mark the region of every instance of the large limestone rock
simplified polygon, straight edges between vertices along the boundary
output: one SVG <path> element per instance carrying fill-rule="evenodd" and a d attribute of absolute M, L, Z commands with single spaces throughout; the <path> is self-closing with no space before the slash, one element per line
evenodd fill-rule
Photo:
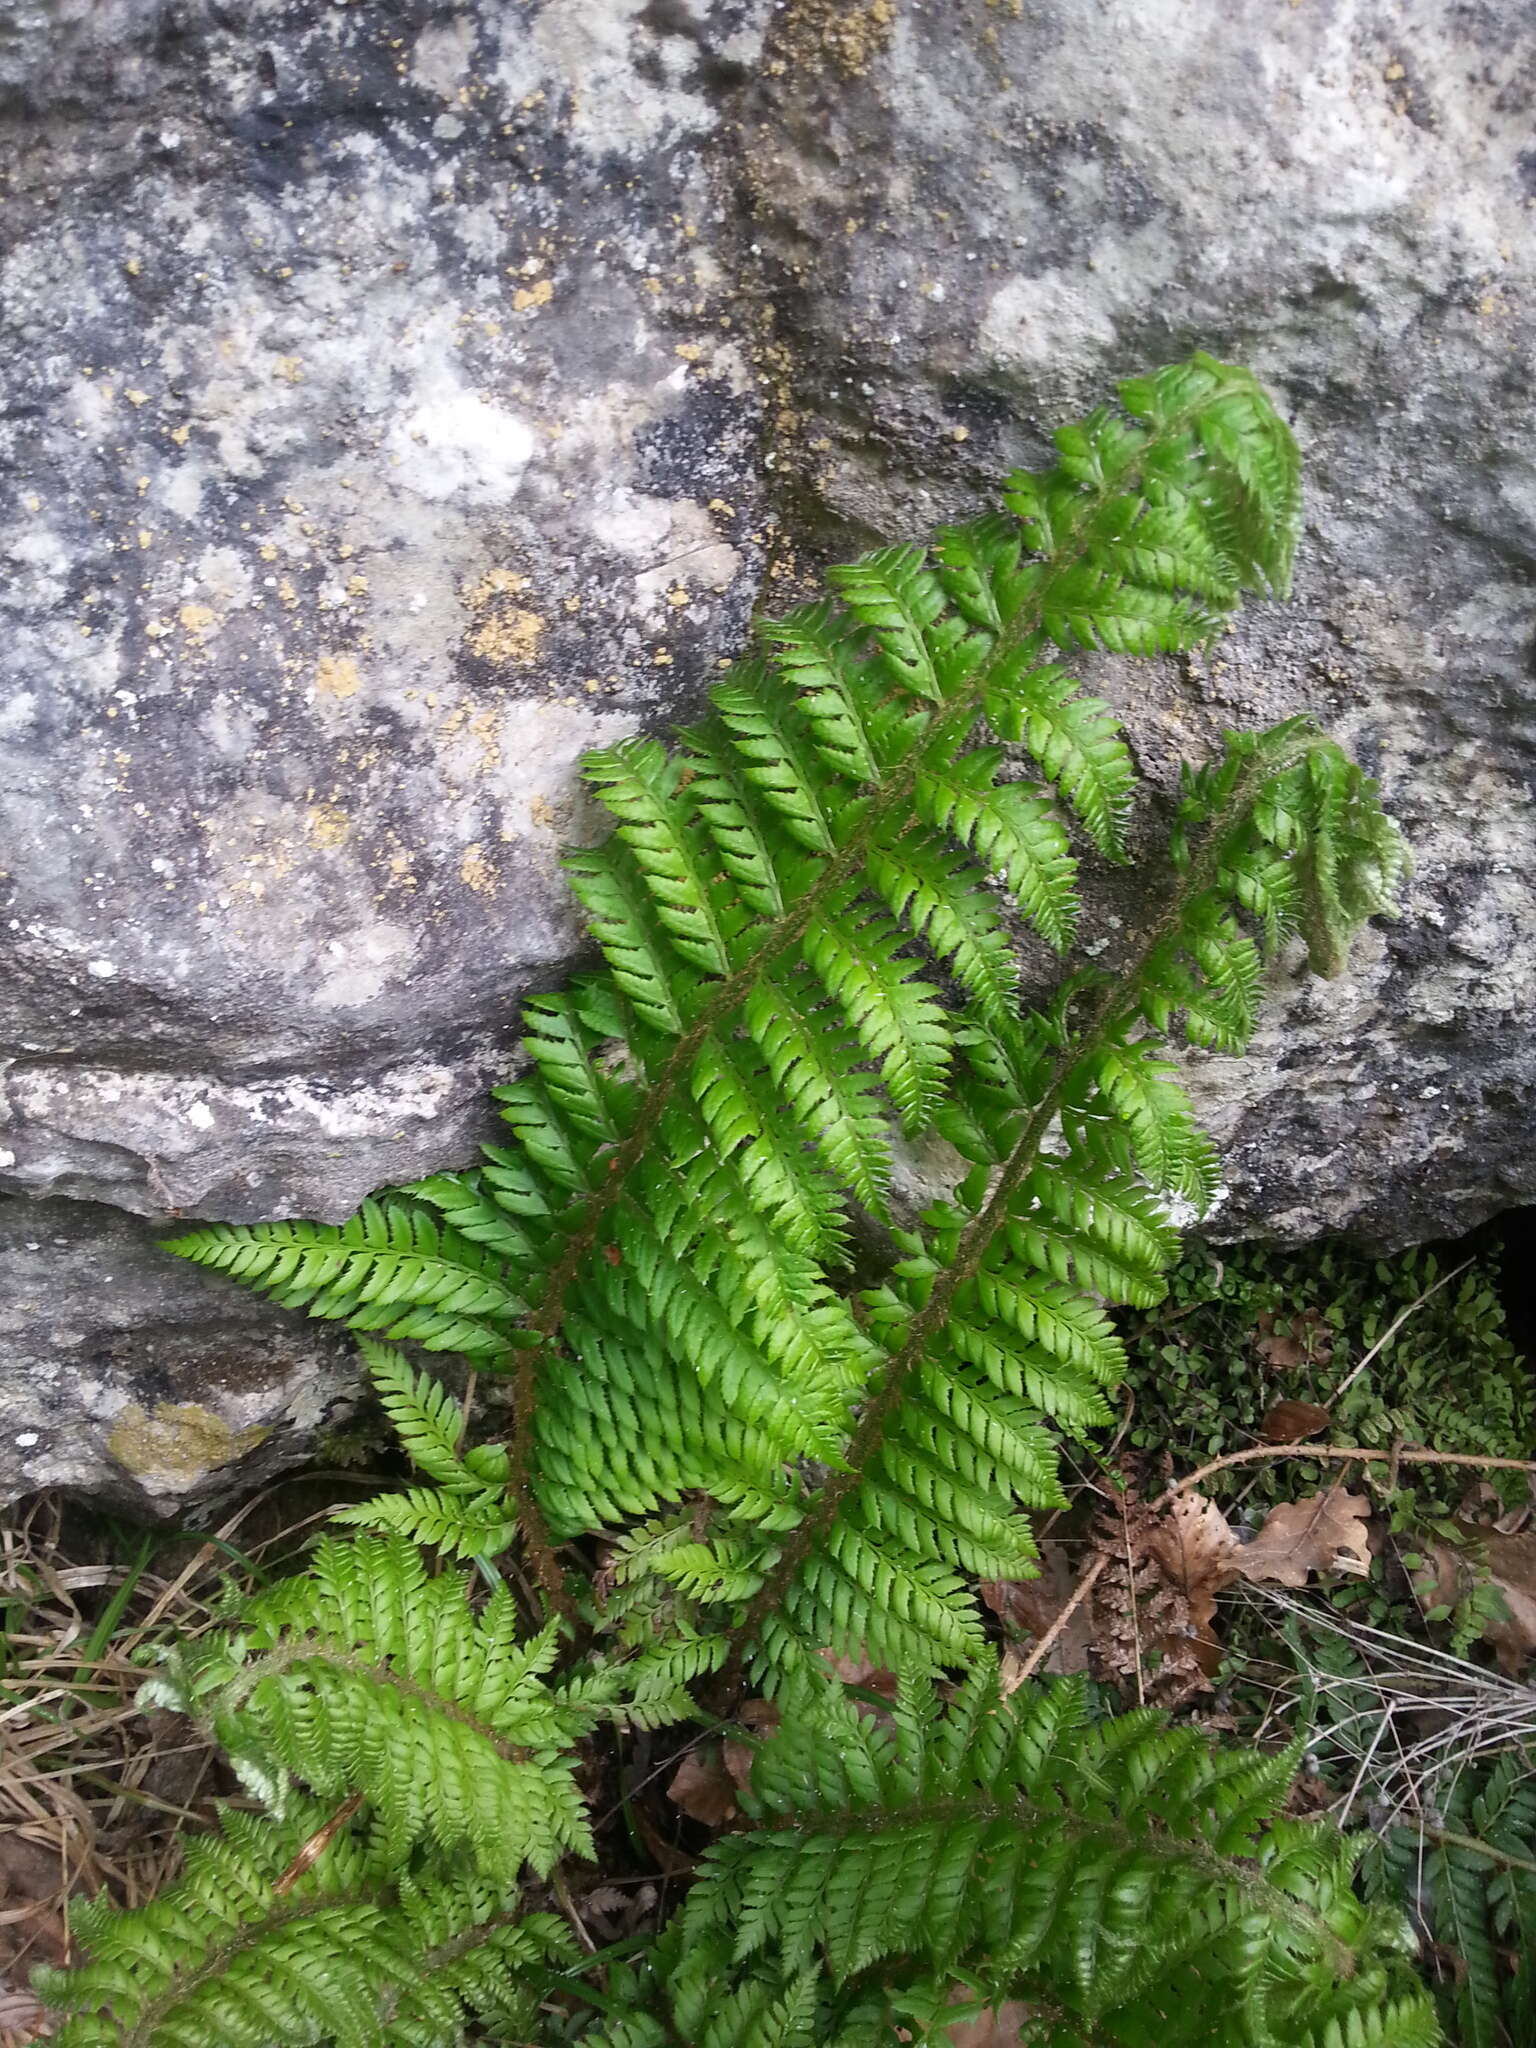
<path fill-rule="evenodd" d="M 134 1330 L 184 1325 L 184 1275 L 86 1201 L 153 1217 L 343 1216 L 366 1189 L 468 1156 L 526 989 L 558 978 L 578 939 L 554 854 L 585 827 L 573 766 L 583 747 L 690 710 L 751 611 L 826 556 L 965 511 L 1115 376 L 1203 345 L 1260 368 L 1292 411 L 1308 454 L 1311 516 L 1296 604 L 1255 612 L 1215 656 L 1174 667 L 1099 665 L 1156 777 L 1223 727 L 1312 706 L 1377 763 L 1420 860 L 1405 916 L 1336 987 L 1290 986 L 1249 1063 L 1202 1062 L 1196 1080 L 1231 1161 L 1224 1230 L 1353 1228 L 1385 1242 L 1458 1229 L 1532 1192 L 1533 734 L 1528 575 L 1535 551 L 1533 28 L 1519 7 L 1448 11 L 1394 0 L 954 0 L 467 0 L 462 4 L 0 0 L 7 366 L 0 798 L 0 1187 L 10 1191 L 0 1287 L 34 1300 L 95 1242 L 114 1275 L 138 1273 Z M 153 1401 L 122 1363 L 103 1308 L 101 1413 L 201 1402 L 238 1433 L 293 1416 L 300 1352 L 260 1397 L 210 1401 L 217 1363 L 168 1339 Z M 4 1394 L 0 1484 L 125 1485 L 105 1427 L 47 1465 Z M 37 1346 L 0 1330 L 0 1384 L 29 1385 Z M 33 1198 L 76 1197 L 65 1239 L 26 1222 Z M 65 1319 L 90 1349 L 86 1289 Z"/>
<path fill-rule="evenodd" d="M 99 1198 L 142 1213 L 345 1216 L 368 1189 L 465 1152 L 530 983 L 557 976 L 578 936 L 555 852 L 581 826 L 573 767 L 582 749 L 695 701 L 720 649 L 740 639 L 766 538 L 757 388 L 733 315 L 739 232 L 697 43 L 643 26 L 640 1 L 566 0 L 561 6 L 168 8 L 141 1 L 108 12 L 24 8 L 0 64 L 33 56 L 30 95 L 9 117 L 4 349 L 14 396 L 3 451 L 15 486 L 0 542 L 6 558 L 4 835 L 10 968 L 0 984 L 5 1184 L 27 1193 Z M 722 26 L 709 49 L 727 67 L 738 38 Z"/>
<path fill-rule="evenodd" d="M 7 1200 L 0 1210 L 0 1481 L 6 1495 L 51 1485 L 81 1490 L 128 1512 L 198 1516 L 232 1488 L 248 1489 L 315 1447 L 326 1427 L 346 1424 L 356 1403 L 357 1364 L 343 1333 L 284 1314 L 196 1269 L 159 1256 L 145 1223 L 118 1211 L 80 1202 Z"/>

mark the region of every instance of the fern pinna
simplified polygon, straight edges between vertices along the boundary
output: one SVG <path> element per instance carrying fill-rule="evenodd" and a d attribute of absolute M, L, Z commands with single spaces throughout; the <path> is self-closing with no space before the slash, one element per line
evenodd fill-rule
<path fill-rule="evenodd" d="M 346 1225 L 204 1226 L 172 1249 L 364 1334 L 371 1370 L 423 1482 L 347 1512 L 364 1533 L 217 1650 L 204 1686 L 254 1785 L 358 1803 L 341 1833 L 482 1885 L 543 1867 L 570 1815 L 556 1745 L 583 1715 L 652 1727 L 737 1698 L 749 1677 L 786 1703 L 828 1690 L 827 1653 L 861 1654 L 923 1682 L 986 1657 L 974 1581 L 1031 1572 L 1030 1511 L 1060 1503 L 1058 1444 L 1103 1422 L 1124 1361 L 1106 1306 L 1155 1302 L 1175 1246 L 1169 1198 L 1204 1204 L 1215 1170 L 1165 1045 L 1175 1025 L 1195 1044 L 1239 1052 L 1252 1031 L 1266 955 L 1299 932 L 1318 971 L 1335 972 L 1357 923 L 1389 905 L 1404 855 L 1368 779 L 1307 720 L 1228 740 L 1220 758 L 1186 774 L 1159 911 L 1121 959 L 1072 966 L 1046 1009 L 1023 1016 L 1010 915 L 1069 955 L 1077 916 L 1077 846 L 1122 862 L 1136 776 L 1114 718 L 1056 659 L 1082 647 L 1151 655 L 1207 641 L 1245 592 L 1285 592 L 1299 515 L 1295 444 L 1250 375 L 1201 357 L 1120 387 L 1121 404 L 1059 433 L 1056 468 L 1009 479 L 1004 512 L 829 573 L 833 597 L 760 627 L 758 648 L 714 690 L 714 716 L 667 746 L 640 738 L 590 758 L 586 775 L 617 824 L 607 843 L 567 858 L 605 964 L 526 1007 L 528 1075 L 497 1094 L 511 1137 L 472 1172 L 443 1174 L 372 1200 Z M 411 1559 L 419 1545 L 500 1587 L 497 1558 L 517 1543 L 568 1650 L 543 1749 L 529 1736 L 551 1818 L 509 1820 L 494 1876 L 470 1820 L 481 1769 L 487 1801 L 509 1797 L 500 1750 L 422 1734 L 454 1691 L 429 1638 L 480 1630 Z M 1162 1935 L 1128 1958 L 1147 1869 L 1100 1846 L 1069 1872 L 1088 1903 L 1072 1944 L 1042 1947 L 1025 1972 L 1056 1979 L 1057 2040 L 1176 2038 L 1161 2003 Z M 1283 1915 L 1241 2005 L 1244 2041 L 1369 2042 L 1394 2007 L 1342 1936 L 1289 1949 L 1297 1917 Z M 340 1574 L 410 1571 L 423 1616 L 406 1642 L 307 1681 L 308 1604 Z M 397 1347 L 409 1342 L 510 1375 L 511 1441 L 466 1445 L 460 1404 Z M 1181 1864 L 1241 1976 L 1257 1938 L 1240 1905 L 1258 1849 L 1237 1835 Z M 831 2038 L 803 1926 L 746 2034 L 765 2043 Z M 892 1207 L 893 1143 L 928 1131 L 959 1155 L 954 1185 L 913 1223 Z M 1111 2036 L 1078 1981 L 1098 1956 L 1129 2019 Z M 884 1237 L 882 1273 L 861 1285 L 850 1271 L 855 1214 Z M 918 1848 L 878 1876 L 850 1862 L 844 1885 L 926 1886 Z M 858 2039 L 903 2039 L 918 2022 L 898 2000 Z M 1098 1762 L 1049 1796 L 1094 1807 Z M 602 1575 L 583 1580 L 578 1542 L 602 1537 Z M 939 1944 L 922 1967 L 954 1975 L 965 1958 Z M 500 1658 L 512 1657 L 502 1591 L 492 1597 Z M 362 1701 L 397 1675 L 372 1735 Z M 990 1706 L 984 1745 L 1025 1710 Z M 422 1768 L 414 1794 L 400 1774 L 413 1742 Z M 737 1899 L 723 1873 L 700 1898 Z"/>

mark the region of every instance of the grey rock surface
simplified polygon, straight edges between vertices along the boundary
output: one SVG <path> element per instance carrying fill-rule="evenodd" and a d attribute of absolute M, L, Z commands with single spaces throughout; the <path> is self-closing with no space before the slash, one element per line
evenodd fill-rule
<path fill-rule="evenodd" d="M 367 1190 L 466 1152 L 530 985 L 556 977 L 578 939 L 556 847 L 582 828 L 573 767 L 583 749 L 695 700 L 721 649 L 740 640 L 766 538 L 758 388 L 732 316 L 740 230 L 704 58 L 729 71 L 755 54 L 749 5 L 718 5 L 679 34 L 647 25 L 643 0 L 427 5 L 38 7 L 11 8 L 4 62 L 31 61 L 7 119 L 3 342 L 12 391 L 0 453 L 15 488 L 0 535 L 7 620 L 0 838 L 6 885 L 0 1184 L 156 1212 L 344 1217 Z"/>
<path fill-rule="evenodd" d="M 954 0 L 370 0 L 322 8 L 292 0 L 0 0 L 1 335 L 9 372 L 0 582 L 0 1188 L 155 1215 L 342 1217 L 369 1188 L 468 1157 L 527 990 L 558 979 L 578 942 L 555 851 L 587 826 L 574 768 L 583 748 L 691 711 L 758 600 L 775 604 L 819 560 L 968 511 L 1116 377 L 1203 345 L 1261 370 L 1293 415 L 1308 458 L 1309 522 L 1295 603 L 1255 610 L 1213 656 L 1176 665 L 1096 663 L 1155 779 L 1228 726 L 1313 707 L 1377 766 L 1419 860 L 1404 916 L 1328 988 L 1280 977 L 1272 1023 L 1248 1062 L 1200 1061 L 1194 1080 L 1230 1166 L 1218 1230 L 1302 1237 L 1342 1227 L 1387 1244 L 1461 1229 L 1536 1189 L 1532 569 L 1536 556 L 1536 28 L 1526 7 L 1405 0 Z M 74 1218 L 152 1293 L 187 1281 L 105 1210 L 78 1205 Z M 98 1441 L 65 1475 L 40 1457 L 15 1483 L 118 1484 Z M 258 1404 L 218 1412 L 237 1432 L 289 1411 L 281 1373 Z M 36 1350 L 0 1333 L 0 1384 L 27 1385 Z"/>
<path fill-rule="evenodd" d="M 191 1266 L 159 1255 L 143 1221 L 79 1201 L 0 1199 L 0 1501 L 46 1485 L 77 1489 L 126 1512 L 194 1516 L 232 1487 L 250 1488 L 315 1445 L 317 1431 L 347 1420 L 356 1386 L 356 1363 L 341 1333 L 269 1307 Z"/>

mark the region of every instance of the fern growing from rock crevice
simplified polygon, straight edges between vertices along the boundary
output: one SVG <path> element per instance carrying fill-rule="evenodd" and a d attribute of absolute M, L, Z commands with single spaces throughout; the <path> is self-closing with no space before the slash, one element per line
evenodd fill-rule
<path fill-rule="evenodd" d="M 511 1888 L 583 1838 L 562 1748 L 598 1714 L 650 1727 L 689 1715 L 704 1680 L 728 1703 L 751 1674 L 788 1702 L 826 1688 L 823 1653 L 863 1653 L 922 1678 L 983 1658 L 975 1579 L 1027 1575 L 1035 1551 L 1027 1511 L 1059 1504 L 1058 1442 L 1101 1423 L 1124 1361 L 1104 1305 L 1155 1302 L 1176 1243 L 1167 1201 L 1206 1202 L 1215 1168 L 1164 1044 L 1175 1025 L 1195 1044 L 1240 1051 L 1252 1030 L 1265 958 L 1297 931 L 1319 972 L 1335 972 L 1354 926 L 1389 905 L 1402 851 L 1366 777 L 1306 720 L 1230 740 L 1218 760 L 1186 776 L 1161 903 L 1118 968 L 1078 967 L 1043 1013 L 1021 1017 L 1003 896 L 1050 947 L 1069 951 L 1078 913 L 1075 842 L 1122 861 L 1135 773 L 1114 719 L 1055 659 L 1076 646 L 1146 654 L 1191 647 L 1218 629 L 1243 591 L 1284 592 L 1298 520 L 1293 442 L 1248 375 L 1201 358 L 1121 387 L 1122 404 L 1058 435 L 1058 467 L 1009 480 L 1006 512 L 830 573 L 836 597 L 770 624 L 675 749 L 635 739 L 587 762 L 614 836 L 567 859 L 605 965 L 526 1006 L 528 1075 L 496 1093 L 513 1139 L 471 1173 L 445 1173 L 370 1201 L 348 1225 L 205 1226 L 173 1249 L 363 1334 L 382 1398 L 425 1482 L 347 1512 L 371 1534 L 325 1548 L 312 1577 L 261 1600 L 180 1676 L 268 1798 L 357 1801 L 342 1832 L 452 1877 Z M 465 1447 L 458 1407 L 394 1345 L 457 1352 L 510 1378 L 511 1440 Z M 553 1619 L 532 1652 L 515 1651 L 506 1589 L 477 1617 L 458 1576 L 428 1577 L 415 1544 L 488 1577 L 516 1539 Z M 899 1225 L 890 1197 L 895 1136 L 937 1132 L 965 1169 L 913 1228 Z M 822 1997 L 803 1941 L 763 2013 L 764 2041 L 800 2040 Z M 1310 1966 L 1383 2006 L 1354 1952 L 1338 1880 Z M 880 1221 L 897 1256 L 879 1284 L 855 1286 L 848 1267 L 854 1207 Z M 1192 1851 L 1180 1865 L 1218 1921 L 1248 1880 Z M 610 1545 L 600 1598 L 561 1547 L 598 1534 Z M 1140 1996 L 1175 1955 L 1153 1930 L 1124 1982 Z M 1269 2020 L 1260 2000 L 1247 2039 L 1312 2041 Z M 541 1685 L 560 1629 L 569 1641 L 563 1676 Z M 1059 1991 L 1059 2012 L 1088 2014 L 1082 1982 Z M 1089 1887 L 1089 1918 L 1120 1895 Z"/>

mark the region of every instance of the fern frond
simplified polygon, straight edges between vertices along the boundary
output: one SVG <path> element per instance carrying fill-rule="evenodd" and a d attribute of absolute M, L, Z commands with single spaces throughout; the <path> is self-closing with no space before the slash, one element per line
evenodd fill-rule
<path fill-rule="evenodd" d="M 102 1900 L 76 1914 L 76 1929 L 90 1944 L 91 1960 L 81 1967 L 38 1972 L 39 1989 L 54 2006 L 73 2015 L 52 2038 L 64 2048 L 394 2048 L 459 2048 L 470 2018 L 525 2029 L 534 2021 L 544 1970 L 569 1961 L 574 1946 L 564 1926 L 544 1914 L 522 1915 L 516 1895 L 466 1870 L 453 1876 L 403 1867 L 385 1840 L 365 1826 L 338 1826 L 332 1809 L 312 1799 L 297 1799 L 281 1821 L 227 1811 L 217 1834 L 188 1841 L 183 1876 L 146 1907 L 116 1912 Z"/>
<path fill-rule="evenodd" d="M 935 1987 L 934 2017 L 956 1979 L 975 1985 L 989 2004 L 1016 1997 L 1050 2015 L 1052 2040 L 1204 2048 L 1217 2039 L 1236 2048 L 1312 2048 L 1313 2042 L 1434 2041 L 1433 2011 L 1406 1971 L 1404 1927 L 1392 1912 L 1362 1906 L 1351 1888 L 1352 1854 L 1334 1833 L 1274 1820 L 1293 1773 L 1293 1758 L 1227 1757 L 1150 1713 L 1094 1723 L 1080 1681 L 1000 1697 L 995 1669 L 978 1664 L 944 1713 L 925 1684 L 905 1678 L 887 1726 L 825 1683 L 801 1682 L 787 1698 L 780 1733 L 756 1755 L 748 1804 L 759 1826 L 716 1843 L 687 1902 L 661 2002 L 677 2024 L 695 2011 L 698 1957 L 713 1959 L 715 2007 L 745 1995 L 759 2012 L 793 1992 L 797 2013 L 873 2003 L 905 2011 L 901 1988 Z"/>
<path fill-rule="evenodd" d="M 569 1759 L 558 1752 L 582 1725 L 539 1682 L 556 1649 L 551 1631 L 520 1644 L 515 1606 L 505 1586 L 475 1615 L 457 1575 L 429 1578 L 415 1543 L 386 1536 L 321 1542 L 308 1573 L 275 1583 L 244 1606 L 238 1632 L 184 1649 L 152 1687 L 154 1698 L 198 1714 L 279 1815 L 289 1806 L 297 1782 L 322 1799 L 363 1797 L 383 1846 L 401 1861 L 429 1842 L 494 1879 L 514 1883 L 523 1865 L 546 1872 L 561 1853 L 591 1840 Z"/>

